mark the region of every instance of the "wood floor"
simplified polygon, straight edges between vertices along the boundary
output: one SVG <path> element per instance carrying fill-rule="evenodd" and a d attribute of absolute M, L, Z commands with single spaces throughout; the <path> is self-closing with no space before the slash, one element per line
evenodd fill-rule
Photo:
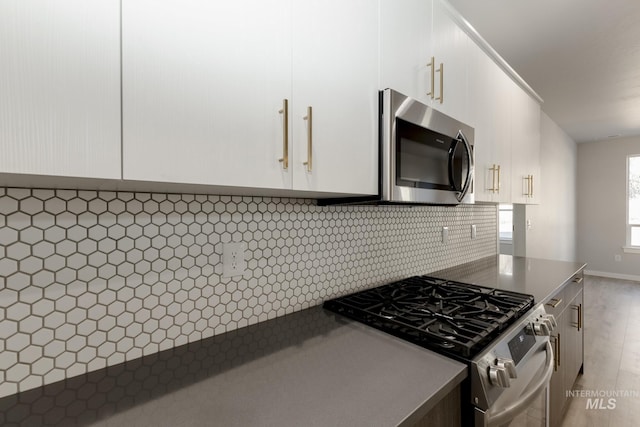
<path fill-rule="evenodd" d="M 594 394 L 601 393 L 604 399 L 599 408 L 588 409 L 589 399 L 586 395 L 572 397 L 562 427 L 585 426 L 608 427 L 640 426 L 640 283 L 589 276 L 585 276 L 584 296 L 585 350 L 584 374 L 578 378 L 573 390 Z M 618 391 L 632 395 L 628 397 L 612 395 Z M 616 406 L 609 409 L 604 409 L 612 404 Z M 609 403 L 610 397 L 616 400 Z"/>

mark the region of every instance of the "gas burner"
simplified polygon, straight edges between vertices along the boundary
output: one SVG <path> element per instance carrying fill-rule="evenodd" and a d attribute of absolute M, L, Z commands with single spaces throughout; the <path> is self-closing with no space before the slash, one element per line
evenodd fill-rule
<path fill-rule="evenodd" d="M 429 348 L 451 355 L 462 360 L 468 359 L 478 352 L 504 329 L 533 306 L 533 296 L 474 285 L 444 280 L 427 276 L 416 276 L 325 302 L 324 307 Z"/>

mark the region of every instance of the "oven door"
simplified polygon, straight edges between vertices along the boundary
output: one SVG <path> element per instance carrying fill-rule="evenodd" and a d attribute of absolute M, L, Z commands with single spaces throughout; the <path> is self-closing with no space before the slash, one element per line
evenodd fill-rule
<path fill-rule="evenodd" d="M 505 389 L 486 411 L 475 408 L 475 425 L 487 427 L 500 426 L 548 426 L 548 388 L 553 370 L 554 357 L 550 343 L 548 339 L 539 341 L 536 349 L 521 367 L 519 366 L 517 378 L 511 379 L 509 387 Z"/>

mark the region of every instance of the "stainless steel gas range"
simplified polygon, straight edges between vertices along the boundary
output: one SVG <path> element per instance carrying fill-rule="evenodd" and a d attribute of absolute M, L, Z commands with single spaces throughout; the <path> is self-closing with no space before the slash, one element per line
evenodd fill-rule
<path fill-rule="evenodd" d="M 542 305 L 535 305 L 534 296 L 424 276 L 417 276 L 327 301 L 325 308 L 412 342 L 467 364 L 469 371 L 468 379 L 463 384 L 462 409 L 463 425 L 484 426 L 506 426 L 526 411 L 537 398 L 546 401 L 546 390 L 553 371 L 553 355 L 548 335 L 556 326 L 554 317 L 546 313 Z M 540 425 L 547 425 L 548 415 L 544 405 L 539 416 Z"/>

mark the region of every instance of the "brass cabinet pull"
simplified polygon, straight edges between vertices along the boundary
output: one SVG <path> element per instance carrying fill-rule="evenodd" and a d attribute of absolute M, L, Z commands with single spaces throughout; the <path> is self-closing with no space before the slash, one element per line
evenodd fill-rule
<path fill-rule="evenodd" d="M 289 137 L 288 132 L 289 127 L 288 122 L 289 113 L 288 104 L 288 99 L 283 99 L 283 106 L 279 113 L 283 115 L 283 157 L 278 160 L 281 162 L 284 170 L 288 170 L 288 141 Z"/>
<path fill-rule="evenodd" d="M 529 197 L 533 197 L 533 175 L 527 175 L 524 179 L 527 183 L 526 187 L 526 191 L 523 196 Z"/>
<path fill-rule="evenodd" d="M 561 364 L 560 359 L 561 361 L 560 351 L 561 353 L 561 335 L 559 332 L 557 335 L 557 365 L 559 368 Z"/>
<path fill-rule="evenodd" d="M 440 73 L 440 96 L 435 98 L 435 100 L 439 100 L 439 103 L 442 104 L 443 102 L 443 88 L 444 72 L 443 63 L 440 63 L 439 69 L 435 71 L 439 73 Z"/>
<path fill-rule="evenodd" d="M 577 329 L 579 332 L 582 326 L 581 317 L 581 304 L 578 305 L 572 305 L 571 307 L 572 309 L 577 311 L 577 322 L 575 323 L 572 322 L 572 326 L 578 327 L 577 328 Z"/>
<path fill-rule="evenodd" d="M 430 96 L 431 99 L 434 99 L 435 93 L 434 86 L 435 88 L 435 59 L 432 55 L 430 63 L 427 64 L 427 67 L 431 69 L 430 76 L 430 83 L 431 91 L 427 93 L 427 96 Z"/>
<path fill-rule="evenodd" d="M 581 302 L 578 306 L 578 332 L 583 326 L 583 308 Z"/>
<path fill-rule="evenodd" d="M 495 194 L 496 190 L 495 180 L 496 176 L 496 166 L 494 163 L 491 168 L 489 170 L 491 171 L 492 175 L 492 181 L 491 188 L 488 190 Z"/>
<path fill-rule="evenodd" d="M 563 300 L 561 298 L 559 299 L 553 298 L 545 305 L 551 306 L 549 307 L 555 308 L 560 304 L 561 304 Z"/>
<path fill-rule="evenodd" d="M 488 190 L 494 193 L 499 193 L 500 189 L 500 165 L 497 165 L 493 164 L 491 168 L 488 170 L 492 171 L 492 187 Z M 497 181 L 496 183 L 496 179 L 497 177 Z"/>
<path fill-rule="evenodd" d="M 554 372 L 556 372 L 558 368 L 558 337 L 553 335 L 551 336 L 554 340 L 554 356 L 553 354 L 554 360 L 553 359 L 554 364 Z"/>
<path fill-rule="evenodd" d="M 307 161 L 302 163 L 307 166 L 307 171 L 312 173 L 312 136 L 313 132 L 312 121 L 312 107 L 308 105 L 307 110 L 307 115 L 303 119 L 307 121 L 307 150 L 308 148 L 307 157 Z"/>
<path fill-rule="evenodd" d="M 573 282 L 579 284 L 583 282 L 583 277 L 575 277 L 573 280 Z"/>

